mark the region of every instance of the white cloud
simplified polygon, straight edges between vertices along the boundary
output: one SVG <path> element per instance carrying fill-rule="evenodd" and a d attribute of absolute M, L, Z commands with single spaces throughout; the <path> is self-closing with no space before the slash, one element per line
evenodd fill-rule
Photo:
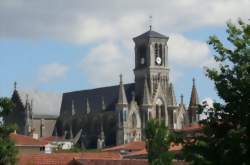
<path fill-rule="evenodd" d="M 185 37 L 179 34 L 172 34 L 170 35 L 169 46 L 169 59 L 171 64 L 179 64 L 183 66 L 195 67 L 199 66 L 198 67 L 205 65 L 203 64 L 208 61 L 209 58 L 210 60 L 210 52 L 208 47 L 206 43 L 185 38 Z"/>
<path fill-rule="evenodd" d="M 153 14 L 153 28 L 165 33 L 174 32 L 188 31 L 192 29 L 207 26 L 218 26 L 225 25 L 225 21 L 229 19 L 234 19 L 240 17 L 248 19 L 250 12 L 249 8 L 250 4 L 249 0 L 188 0 L 147 0 L 149 1 L 140 0 L 134 1 L 130 0 L 124 1 L 110 0 L 102 1 L 94 0 L 90 1 L 84 0 L 74 0 L 70 2 L 66 0 L 56 1 L 45 0 L 29 1 L 12 0 L 10 1 L 0 1 L 0 37 L 29 38 L 50 38 L 64 40 L 77 43 L 96 42 L 103 40 L 117 39 L 124 40 L 130 35 L 137 34 L 147 27 L 148 16 Z"/>
<path fill-rule="evenodd" d="M 55 63 L 51 63 L 53 64 L 47 64 L 40 67 L 38 73 L 37 79 L 39 83 L 47 83 L 51 81 L 65 77 L 67 72 L 68 72 L 68 66 L 61 64 Z"/>
<path fill-rule="evenodd" d="M 122 73 L 126 82 L 131 82 L 132 80 L 132 72 L 131 68 L 134 68 L 131 64 L 132 59 L 130 55 L 126 55 L 121 52 L 119 46 L 111 42 L 109 43 L 102 44 L 92 49 L 83 59 L 81 64 L 80 65 L 85 75 L 87 75 L 89 80 L 91 84 L 99 86 L 104 85 L 117 84 L 119 83 L 119 79 L 118 74 Z"/>
<path fill-rule="evenodd" d="M 32 110 L 35 115 L 59 115 L 61 105 L 62 95 L 57 93 L 47 92 L 43 92 L 31 89 L 27 89 L 23 90 L 20 90 L 18 91 L 21 98 L 21 100 L 25 105 L 27 96 L 27 94 L 30 103 L 32 99 L 33 105 Z"/>

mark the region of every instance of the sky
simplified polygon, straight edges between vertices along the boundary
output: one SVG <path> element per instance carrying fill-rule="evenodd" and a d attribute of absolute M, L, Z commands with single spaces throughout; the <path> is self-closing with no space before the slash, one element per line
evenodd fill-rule
<path fill-rule="evenodd" d="M 236 22 L 238 18 L 249 19 L 250 11 L 250 0 L 131 0 L 107 0 L 103 1 L 97 0 L 52 0 L 0 0 L 0 96 L 10 97 L 13 91 L 13 83 L 17 80 L 17 88 L 29 91 L 41 91 L 60 94 L 72 91 L 119 84 L 119 74 L 123 73 L 125 83 L 134 82 L 133 70 L 134 66 L 134 45 L 132 38 L 149 30 L 150 21 L 149 17 L 152 16 L 152 26 L 153 30 L 169 36 L 169 63 L 171 80 L 174 84 L 175 92 L 178 102 L 181 94 L 185 95 L 184 100 L 188 106 L 192 85 L 192 78 L 195 78 L 200 100 L 207 99 L 220 101 L 212 82 L 205 75 L 204 66 L 217 67 L 216 63 L 213 59 L 214 52 L 206 42 L 209 36 L 215 34 L 226 44 L 226 22 L 230 20 Z"/>

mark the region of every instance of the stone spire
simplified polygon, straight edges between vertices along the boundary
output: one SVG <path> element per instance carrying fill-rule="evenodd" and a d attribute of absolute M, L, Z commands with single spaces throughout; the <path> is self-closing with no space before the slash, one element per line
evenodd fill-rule
<path fill-rule="evenodd" d="M 148 87 L 147 78 L 146 76 L 144 82 L 143 96 L 142 105 L 146 106 L 151 105 L 152 105 L 149 91 Z"/>
<path fill-rule="evenodd" d="M 74 100 L 72 100 L 72 102 L 71 109 L 72 111 L 71 115 L 74 116 L 75 114 L 75 107 Z"/>
<path fill-rule="evenodd" d="M 169 101 L 170 105 L 175 105 L 173 106 L 178 105 L 176 103 L 176 99 L 173 85 L 174 84 L 170 83 L 169 90 L 169 95 L 170 103 Z"/>
<path fill-rule="evenodd" d="M 88 115 L 91 111 L 88 98 L 86 100 L 86 112 Z"/>
<path fill-rule="evenodd" d="M 104 99 L 104 97 L 102 97 L 102 111 L 105 111 L 106 107 Z"/>
<path fill-rule="evenodd" d="M 17 82 L 15 80 L 14 85 L 14 91 L 18 90 L 17 89 Z"/>
<path fill-rule="evenodd" d="M 183 97 L 184 97 L 182 93 L 180 97 L 181 97 L 181 99 L 180 104 L 183 105 L 184 104 Z"/>
<path fill-rule="evenodd" d="M 195 79 L 193 77 L 193 83 L 191 95 L 189 107 L 193 106 L 197 106 L 199 103 L 198 93 L 197 92 L 195 83 Z"/>
<path fill-rule="evenodd" d="M 196 89 L 195 80 L 193 77 L 193 83 L 191 95 L 189 107 L 188 111 L 189 117 L 189 123 L 192 124 L 198 122 L 199 118 L 199 114 L 197 113 L 198 109 L 199 100 L 197 91 Z"/>
<path fill-rule="evenodd" d="M 105 138 L 105 136 L 103 128 L 103 122 L 101 122 L 101 127 L 100 138 L 104 140 Z"/>
<path fill-rule="evenodd" d="M 72 121 L 70 125 L 70 131 L 69 129 L 70 133 L 69 131 L 70 135 L 70 139 L 73 139 L 73 134 L 72 125 Z"/>
<path fill-rule="evenodd" d="M 120 80 L 119 91 L 118 100 L 117 104 L 120 105 L 127 105 L 128 104 L 126 95 L 124 87 L 122 78 L 122 74 L 120 74 Z"/>

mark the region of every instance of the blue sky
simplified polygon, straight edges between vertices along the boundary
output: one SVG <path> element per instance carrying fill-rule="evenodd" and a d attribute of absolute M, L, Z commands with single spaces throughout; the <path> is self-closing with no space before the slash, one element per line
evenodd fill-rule
<path fill-rule="evenodd" d="M 192 78 L 195 77 L 200 100 L 207 98 L 218 100 L 212 82 L 204 76 L 203 66 L 207 65 L 211 67 L 217 66 L 212 59 L 212 50 L 206 43 L 209 35 L 215 34 L 225 41 L 226 36 L 225 29 L 225 22 L 230 19 L 234 21 L 240 17 L 244 19 L 250 15 L 249 8 L 250 4 L 248 0 L 233 1 L 215 0 L 201 2 L 197 0 L 187 1 L 158 0 L 145 2 L 141 0 L 135 1 L 121 1 L 109 0 L 104 2 L 90 1 L 60 1 L 60 4 L 55 1 L 46 0 L 29 2 L 14 0 L 0 2 L 0 76 L 0 96 L 11 96 L 14 81 L 17 81 L 19 89 L 30 90 L 37 90 L 60 93 L 97 87 L 118 84 L 119 80 L 118 74 L 123 73 L 126 82 L 133 82 L 134 55 L 132 38 L 148 30 L 149 15 L 153 15 L 153 30 L 170 36 L 169 45 L 169 63 L 171 71 L 171 78 L 174 83 L 177 100 L 180 94 L 184 94 L 184 99 L 187 105 L 191 92 Z"/>

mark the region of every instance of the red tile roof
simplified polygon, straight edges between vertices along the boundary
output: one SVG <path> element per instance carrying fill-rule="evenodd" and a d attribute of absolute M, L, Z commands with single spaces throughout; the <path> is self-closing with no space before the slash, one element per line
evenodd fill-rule
<path fill-rule="evenodd" d="M 116 151 L 123 150 L 138 151 L 145 150 L 146 147 L 145 142 L 141 141 L 135 141 L 137 142 L 133 142 L 126 144 L 117 146 L 105 149 L 102 151 Z M 171 144 L 170 149 L 170 151 L 180 151 L 182 149 L 182 145 Z"/>
<path fill-rule="evenodd" d="M 63 153 L 43 154 L 26 154 L 20 155 L 18 165 L 25 165 L 29 163 L 31 164 L 40 165 L 65 165 L 67 164 L 74 159 L 82 159 L 101 160 L 118 160 L 122 159 L 121 155 L 119 153 L 105 152 L 91 152 L 93 153 L 88 152 L 84 152 L 82 153 Z"/>
<path fill-rule="evenodd" d="M 54 136 L 50 136 L 48 137 L 44 137 L 39 139 L 51 142 L 56 141 L 62 141 L 66 140 L 62 137 Z"/>
<path fill-rule="evenodd" d="M 148 161 L 144 159 L 132 159 L 128 160 L 129 159 L 125 160 L 74 160 L 74 162 L 75 162 L 79 165 L 148 165 Z"/>
<path fill-rule="evenodd" d="M 105 151 L 114 151 L 125 150 L 129 150 L 133 151 L 138 150 L 143 150 L 145 147 L 145 142 L 141 141 L 136 141 L 134 142 L 133 142 L 126 144 L 113 147 L 102 150 Z"/>
<path fill-rule="evenodd" d="M 46 145 L 47 143 L 48 145 L 48 141 L 42 140 L 33 139 L 32 137 L 18 134 L 12 133 L 11 133 L 9 137 L 10 137 L 11 140 L 15 141 L 16 145 L 19 146 L 35 146 L 42 147 Z"/>
<path fill-rule="evenodd" d="M 204 127 L 202 125 L 198 124 L 192 124 L 191 126 L 185 127 L 181 129 L 177 130 L 178 131 L 190 132 L 194 131 L 198 131 L 202 129 Z"/>
<path fill-rule="evenodd" d="M 137 157 L 142 156 L 147 156 L 147 151 L 144 147 L 144 149 L 137 151 L 131 152 L 123 156 L 125 158 L 135 157 L 139 156 Z M 180 151 L 181 149 L 182 151 L 182 146 L 181 144 L 177 145 L 175 144 L 171 144 L 170 149 L 169 151 L 176 152 Z"/>
<path fill-rule="evenodd" d="M 143 149 L 143 150 L 132 152 L 129 153 L 123 156 L 123 158 L 127 158 L 141 156 L 147 156 L 148 153 L 147 153 L 146 149 Z"/>

